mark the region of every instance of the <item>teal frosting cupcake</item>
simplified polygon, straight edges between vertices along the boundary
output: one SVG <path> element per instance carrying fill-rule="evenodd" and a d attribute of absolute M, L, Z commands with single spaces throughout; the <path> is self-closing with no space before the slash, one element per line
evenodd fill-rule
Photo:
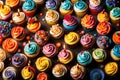
<path fill-rule="evenodd" d="M 22 8 L 26 10 L 32 10 L 36 8 L 36 5 L 34 1 L 32 0 L 26 0 L 23 4 Z"/>
<path fill-rule="evenodd" d="M 120 8 L 118 7 L 114 8 L 111 10 L 111 12 L 112 16 L 118 18 L 116 17 L 120 17 Z"/>
<path fill-rule="evenodd" d="M 72 5 L 72 3 L 68 0 L 64 0 L 66 1 L 62 2 L 60 7 L 65 10 L 67 10 L 71 9 Z"/>
<path fill-rule="evenodd" d="M 82 52 L 78 53 L 77 58 L 78 63 L 82 65 L 87 65 L 91 63 L 92 61 L 92 57 L 90 53 L 91 52 L 85 51 L 80 51 Z"/>
<path fill-rule="evenodd" d="M 83 1 L 79 1 L 75 3 L 74 6 L 75 12 L 76 10 L 80 11 L 85 10 L 87 8 L 87 4 Z"/>
<path fill-rule="evenodd" d="M 115 45 L 111 51 L 111 53 L 115 56 L 120 59 L 120 45 Z"/>

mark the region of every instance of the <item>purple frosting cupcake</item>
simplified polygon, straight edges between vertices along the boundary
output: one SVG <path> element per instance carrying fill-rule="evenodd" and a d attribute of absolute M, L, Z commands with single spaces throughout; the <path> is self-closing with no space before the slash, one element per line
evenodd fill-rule
<path fill-rule="evenodd" d="M 57 0 L 47 0 L 46 3 L 46 5 L 45 5 L 47 9 L 50 9 L 55 10 L 57 7 Z"/>

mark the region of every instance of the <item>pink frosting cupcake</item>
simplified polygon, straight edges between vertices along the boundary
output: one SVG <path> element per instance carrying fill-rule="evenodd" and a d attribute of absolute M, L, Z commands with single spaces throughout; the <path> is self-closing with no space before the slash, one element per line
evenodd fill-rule
<path fill-rule="evenodd" d="M 57 47 L 53 44 L 49 43 L 43 46 L 43 51 L 42 49 L 43 54 L 47 56 L 48 57 L 52 57 L 56 55 L 58 51 Z"/>

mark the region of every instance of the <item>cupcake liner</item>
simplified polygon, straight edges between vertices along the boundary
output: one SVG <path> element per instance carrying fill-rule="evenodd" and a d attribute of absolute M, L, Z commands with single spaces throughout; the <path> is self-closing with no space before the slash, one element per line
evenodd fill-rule
<path fill-rule="evenodd" d="M 80 17 L 83 17 L 87 12 L 87 8 L 85 11 L 81 12 L 79 12 L 75 11 L 75 14 Z"/>
<path fill-rule="evenodd" d="M 69 10 L 65 10 L 60 7 L 59 12 L 60 10 L 60 12 L 63 16 L 67 14 L 72 14 L 73 13 L 73 9 L 72 8 Z"/>

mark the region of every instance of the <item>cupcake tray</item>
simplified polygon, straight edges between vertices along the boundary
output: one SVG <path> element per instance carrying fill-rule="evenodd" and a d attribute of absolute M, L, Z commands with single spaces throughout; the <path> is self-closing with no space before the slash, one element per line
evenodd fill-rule
<path fill-rule="evenodd" d="M 83 50 L 87 50 L 91 52 L 97 48 L 99 47 L 95 43 L 93 47 L 88 49 L 89 48 L 83 48 L 81 44 L 80 45 L 80 41 L 77 46 L 72 48 L 71 48 L 68 46 L 66 46 L 66 48 L 71 50 L 73 52 L 74 58 L 69 64 L 65 65 L 67 67 L 68 71 L 66 75 L 64 77 L 60 78 L 59 79 L 54 77 L 52 73 L 52 69 L 55 64 L 60 63 L 57 57 L 57 55 L 54 57 L 49 59 L 53 60 L 52 61 L 52 68 L 49 70 L 45 72 L 48 74 L 49 78 L 49 80 L 63 80 L 67 79 L 69 80 L 73 80 L 70 76 L 70 68 L 76 64 L 77 64 L 77 58 L 76 58 L 78 53 Z M 106 50 L 107 54 L 107 58 L 102 63 L 98 63 L 93 60 L 92 59 L 92 63 L 91 63 L 87 66 L 85 66 L 86 70 L 86 73 L 84 78 L 82 79 L 85 80 L 90 80 L 90 74 L 89 76 L 91 70 L 95 68 L 99 68 L 103 70 L 104 72 L 104 67 L 107 63 L 112 61 L 116 62 L 116 61 L 113 60 L 110 56 L 110 51 L 113 47 L 115 45 L 112 41 L 112 45 L 107 49 Z M 45 19 L 45 15 L 47 10 L 44 5 L 45 5 L 44 3 L 43 5 L 38 7 L 37 12 L 35 16 L 37 16 L 39 19 L 42 25 L 43 26 L 39 29 L 42 30 L 42 29 L 48 31 L 49 31 L 51 26 L 46 23 Z M 64 35 L 60 38 L 60 39 L 57 40 L 53 39 L 50 35 L 50 38 L 48 42 L 48 43 L 52 43 L 56 44 L 58 42 L 62 43 L 62 45 L 65 44 L 64 39 L 63 41 L 64 37 L 65 33 L 66 34 L 70 31 L 65 31 Z M 31 61 L 31 66 L 33 66 L 36 70 L 37 71 L 34 79 L 32 80 L 36 80 L 36 77 L 37 75 L 40 71 L 37 70 L 35 64 L 36 59 L 41 56 L 44 56 L 41 50 L 39 56 L 35 57 L 37 58 L 30 59 Z M 113 76 L 107 76 L 105 73 L 105 80 L 120 80 L 120 69 L 117 74 Z M 14 66 L 11 63 L 11 57 L 14 55 L 11 55 L 7 54 L 7 59 L 5 61 L 5 69 L 8 66 Z M 82 27 L 80 23 L 81 22 L 79 17 L 77 17 L 77 19 L 79 22 L 79 24 L 76 30 L 73 30 L 78 33 L 79 33 L 80 36 L 84 34 L 81 34 L 81 31 L 83 31 Z M 120 30 L 120 26 L 118 27 L 114 27 L 114 25 L 112 25 L 112 31 L 106 36 L 110 36 L 108 37 L 112 38 L 112 35 L 115 31 Z M 33 40 L 34 42 L 33 36 L 34 38 L 34 34 L 29 32 L 26 27 L 27 22 L 28 18 L 25 25 L 21 25 L 26 29 L 27 33 L 27 36 L 30 36 L 32 42 Z M 16 79 L 14 80 L 23 80 L 23 78 L 21 76 L 21 69 L 23 68 L 16 68 L 18 72 L 18 75 Z M 88 33 L 93 35 L 96 39 L 99 36 L 96 31 L 96 30 L 95 28 L 92 32 L 88 32 Z M 19 42 L 19 49 L 21 49 L 23 53 L 23 49 L 22 43 L 24 42 L 28 42 L 25 38 L 23 41 Z M 60 18 L 58 22 L 62 27 L 63 16 L 60 13 Z M 2 80 L 2 73 L 0 73 L 0 80 Z M 118 63 L 118 67 L 120 67 L 120 62 L 117 62 Z M 62 46 L 59 48 L 59 52 L 62 48 L 63 50 Z M 16 24 L 12 23 L 13 26 L 16 26 Z M 86 0 L 84 1 L 88 3 L 88 0 Z M 87 13 L 90 14 L 89 10 Z M 20 10 L 22 10 L 20 5 Z M 97 19 L 96 19 L 97 23 L 98 25 L 98 23 Z M 56 10 L 59 12 L 59 9 Z M 94 15 L 95 17 L 96 18 L 96 15 Z M 17 11 L 15 10 L 14 10 L 12 11 Z M 39 14 L 42 13 L 42 15 Z M 72 14 L 75 15 L 75 13 Z M 5 37 L 4 41 L 6 39 Z M 106 8 L 105 6 L 104 8 Z M 42 50 L 42 47 L 41 48 Z"/>

